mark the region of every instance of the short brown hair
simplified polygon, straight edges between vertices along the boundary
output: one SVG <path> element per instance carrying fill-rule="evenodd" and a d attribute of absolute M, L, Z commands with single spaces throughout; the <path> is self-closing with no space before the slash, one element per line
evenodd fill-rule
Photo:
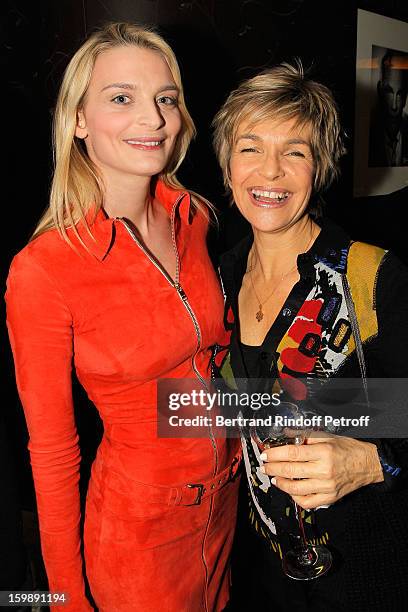
<path fill-rule="evenodd" d="M 339 159 L 345 152 L 337 105 L 329 88 L 306 77 L 301 63 L 298 59 L 295 65 L 283 63 L 242 82 L 237 89 L 233 90 L 213 120 L 214 134 L 213 142 L 217 157 L 222 170 L 226 187 L 230 191 L 230 182 L 229 165 L 231 153 L 239 126 L 243 120 L 250 120 L 254 124 L 265 120 L 278 119 L 283 121 L 297 117 L 297 125 L 302 126 L 307 124 L 311 126 L 311 146 L 315 166 L 314 187 L 315 192 L 320 192 L 329 186 L 339 173 Z"/>

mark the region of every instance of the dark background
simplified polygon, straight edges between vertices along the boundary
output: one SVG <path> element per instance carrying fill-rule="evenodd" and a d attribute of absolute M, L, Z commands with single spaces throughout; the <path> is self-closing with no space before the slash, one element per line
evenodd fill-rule
<path fill-rule="evenodd" d="M 188 106 L 197 126 L 198 134 L 179 175 L 184 184 L 208 197 L 220 210 L 221 230 L 210 238 L 215 253 L 231 247 L 248 229 L 235 210 L 228 207 L 220 175 L 211 146 L 210 121 L 229 91 L 241 80 L 275 63 L 298 56 L 306 67 L 311 67 L 312 75 L 332 89 L 340 106 L 349 152 L 342 162 L 342 178 L 326 195 L 326 213 L 346 228 L 352 236 L 393 250 L 408 263 L 405 217 L 408 187 L 387 196 L 353 199 L 352 186 L 357 7 L 408 22 L 408 3 L 404 0 L 370 0 L 357 2 L 340 0 L 199 0 L 187 2 L 172 0 L 35 0 L 20 1 L 3 0 L 0 4 L 2 105 L 2 162 L 5 167 L 2 182 L 2 249 L 1 266 L 3 293 L 10 260 L 26 243 L 47 203 L 52 165 L 50 126 L 57 91 L 63 71 L 73 53 L 92 29 L 106 21 L 129 20 L 155 25 L 173 47 L 180 62 Z M 2 324 L 2 342 L 5 349 L 0 417 L 1 432 L 8 441 L 7 457 L 0 463 L 1 491 L 8 492 L 11 473 L 14 490 L 9 492 L 13 502 L 8 505 L 5 497 L 2 521 L 12 521 L 17 508 L 35 512 L 35 507 L 27 450 L 27 434 L 22 410 L 15 391 L 14 374 L 5 326 Z M 101 433 L 101 427 L 94 410 L 76 388 L 76 405 L 84 459 L 83 492 L 90 463 Z M 3 556 L 4 566 L 11 568 L 10 557 Z M 4 444 L 0 449 L 6 455 Z"/>

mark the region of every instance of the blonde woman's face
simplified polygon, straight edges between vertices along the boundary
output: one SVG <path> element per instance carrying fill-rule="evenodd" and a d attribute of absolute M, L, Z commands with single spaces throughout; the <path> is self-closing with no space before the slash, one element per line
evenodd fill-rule
<path fill-rule="evenodd" d="M 312 191 L 314 176 L 314 165 L 310 141 L 310 127 L 297 128 L 295 119 L 284 121 L 263 121 L 254 125 L 247 121 L 243 121 L 238 128 L 230 160 L 230 184 L 235 202 L 242 215 L 247 219 L 254 229 L 265 232 L 278 232 L 293 225 L 303 214 L 309 202 Z"/>
<path fill-rule="evenodd" d="M 178 89 L 166 62 L 158 52 L 133 46 L 125 46 L 108 50 L 97 57 L 86 96 L 83 109 L 78 114 L 78 123 L 75 136 L 84 139 L 89 156 L 99 169 L 105 182 L 122 181 L 127 177 L 151 177 L 161 172 L 166 166 L 174 148 L 182 123 L 178 103 Z"/>

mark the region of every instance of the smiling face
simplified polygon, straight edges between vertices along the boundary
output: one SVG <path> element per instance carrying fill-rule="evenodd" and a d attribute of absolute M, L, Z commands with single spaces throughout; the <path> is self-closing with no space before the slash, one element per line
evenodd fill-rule
<path fill-rule="evenodd" d="M 284 121 L 263 121 L 253 125 L 250 120 L 242 122 L 238 127 L 230 159 L 230 184 L 235 202 L 241 213 L 252 226 L 254 230 L 270 233 L 282 231 L 294 225 L 303 215 L 308 205 L 313 186 L 314 174 L 314 165 L 310 142 L 310 127 L 306 125 L 302 128 L 296 127 L 296 118 Z"/>
<path fill-rule="evenodd" d="M 182 125 L 181 115 L 178 106 L 178 89 L 167 63 L 159 52 L 134 46 L 120 46 L 101 53 L 96 60 L 82 110 L 78 114 L 77 137 L 84 138 L 88 154 L 101 173 L 105 181 L 121 181 L 126 177 L 141 177 L 143 181 L 162 172 L 169 160 Z"/>

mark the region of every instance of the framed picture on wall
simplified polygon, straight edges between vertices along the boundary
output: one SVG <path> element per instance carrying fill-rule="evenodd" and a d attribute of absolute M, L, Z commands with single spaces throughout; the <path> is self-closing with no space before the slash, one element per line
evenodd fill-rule
<path fill-rule="evenodd" d="M 357 30 L 356 89 L 354 146 L 354 196 L 385 195 L 408 185 L 408 23 L 385 17 L 359 9 Z"/>

